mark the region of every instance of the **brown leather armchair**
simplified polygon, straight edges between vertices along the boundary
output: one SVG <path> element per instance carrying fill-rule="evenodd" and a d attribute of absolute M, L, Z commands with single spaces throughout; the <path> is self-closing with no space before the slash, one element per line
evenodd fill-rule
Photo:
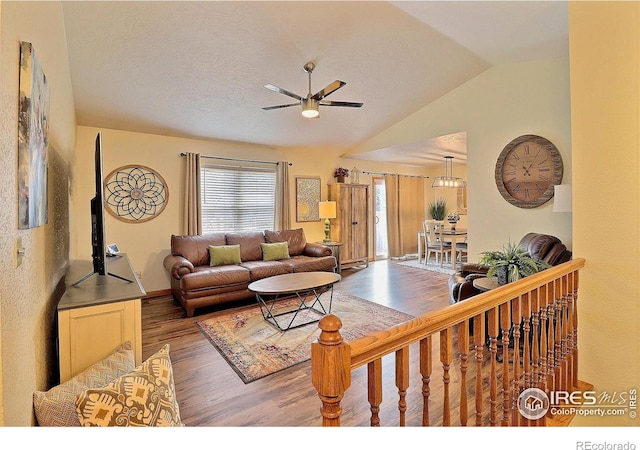
<path fill-rule="evenodd" d="M 553 266 L 569 261 L 572 256 L 572 252 L 556 237 L 549 235 L 531 232 L 527 234 L 520 240 L 519 245 L 522 249 L 528 251 L 531 256 L 538 258 Z M 473 280 L 480 277 L 485 277 L 488 270 L 488 267 L 473 263 L 463 263 L 458 271 L 451 275 L 449 279 L 449 285 L 450 303 L 453 304 L 478 294 L 482 292 L 473 286 Z"/>

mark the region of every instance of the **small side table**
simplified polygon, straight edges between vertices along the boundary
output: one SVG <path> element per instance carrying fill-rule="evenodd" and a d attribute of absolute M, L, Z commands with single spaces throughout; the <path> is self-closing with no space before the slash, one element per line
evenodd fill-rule
<path fill-rule="evenodd" d="M 343 243 L 339 242 L 330 242 L 318 241 L 317 243 L 324 245 L 331 248 L 333 256 L 336 258 L 337 267 L 336 269 L 336 273 L 341 273 L 340 251 L 342 246 L 343 246 Z"/>
<path fill-rule="evenodd" d="M 473 279 L 473 286 L 478 289 L 484 292 L 500 287 L 495 277 L 487 278 L 489 277 L 484 277 L 480 278 Z"/>

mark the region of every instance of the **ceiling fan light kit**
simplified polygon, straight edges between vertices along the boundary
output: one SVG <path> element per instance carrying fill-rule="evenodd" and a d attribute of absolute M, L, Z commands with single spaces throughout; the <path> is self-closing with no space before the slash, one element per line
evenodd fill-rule
<path fill-rule="evenodd" d="M 311 94 L 311 75 L 316 65 L 312 62 L 307 62 L 303 68 L 308 75 L 309 89 L 306 98 L 300 96 L 272 84 L 267 84 L 263 86 L 268 89 L 288 96 L 298 100 L 298 103 L 287 104 L 265 107 L 261 108 L 264 110 L 271 110 L 284 108 L 292 106 L 302 105 L 302 115 L 307 118 L 315 118 L 319 117 L 319 106 L 329 106 L 352 107 L 360 108 L 364 103 L 336 101 L 327 101 L 323 99 L 345 85 L 345 82 L 337 80 L 330 84 L 320 91 L 315 94 Z"/>
<path fill-rule="evenodd" d="M 434 178 L 432 185 L 433 188 L 439 187 L 452 188 L 465 187 L 465 181 L 461 178 L 453 176 L 453 156 L 445 156 L 445 176 L 439 176 Z"/>
<path fill-rule="evenodd" d="M 302 100 L 302 116 L 309 118 L 315 118 L 319 117 L 318 101 L 312 98 L 307 98 Z"/>

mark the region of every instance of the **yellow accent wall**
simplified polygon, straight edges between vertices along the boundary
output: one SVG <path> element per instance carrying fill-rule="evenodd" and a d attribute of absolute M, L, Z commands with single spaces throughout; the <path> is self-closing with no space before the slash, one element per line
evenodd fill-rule
<path fill-rule="evenodd" d="M 467 156 L 466 173 L 468 197 L 468 222 L 460 224 L 469 228 L 469 261 L 476 261 L 480 252 L 489 249 L 499 249 L 510 240 L 516 242 L 528 232 L 539 232 L 556 236 L 572 248 L 571 213 L 552 213 L 553 200 L 535 209 L 520 209 L 506 202 L 498 192 L 495 182 L 495 163 L 503 148 L 515 137 L 525 134 L 535 134 L 545 137 L 555 144 L 563 158 L 564 170 L 563 183 L 571 183 L 572 169 L 569 82 L 569 64 L 567 58 L 555 59 L 498 66 L 491 68 L 352 150 L 350 154 L 407 143 L 415 142 L 457 132 L 467 132 Z M 444 173 L 444 164 L 440 167 L 430 170 L 430 176 Z M 465 172 L 454 164 L 454 175 L 463 177 Z M 427 198 L 439 196 L 439 190 L 430 188 Z"/>
<path fill-rule="evenodd" d="M 203 155 L 249 160 L 272 161 L 290 161 L 293 165 L 289 168 L 291 200 L 290 204 L 292 228 L 303 228 L 308 241 L 321 241 L 324 237 L 324 222 L 296 222 L 295 189 L 295 176 L 320 176 L 322 188 L 321 200 L 327 200 L 327 183 L 334 181 L 333 170 L 339 166 L 351 169 L 355 166 L 361 170 L 409 174 L 421 174 L 424 169 L 393 164 L 388 164 L 341 158 L 342 150 L 333 148 L 278 148 L 234 142 L 190 139 L 79 126 L 77 130 L 77 140 L 71 211 L 71 259 L 91 259 L 91 241 L 90 202 L 95 193 L 94 170 L 94 153 L 96 134 L 102 131 L 104 177 L 118 167 L 131 164 L 148 166 L 158 172 L 165 179 L 169 192 L 169 200 L 163 212 L 151 220 L 140 223 L 123 222 L 107 213 L 105 217 L 106 239 L 108 243 L 117 243 L 120 250 L 128 255 L 136 271 L 140 273 L 145 290 L 150 293 L 170 289 L 170 280 L 163 266 L 163 258 L 170 253 L 170 235 L 184 233 L 182 219 L 185 160 L 178 155 L 183 152 L 199 153 Z M 360 174 L 360 183 L 371 183 L 371 175 Z M 203 165 L 216 160 L 202 159 Z"/>
<path fill-rule="evenodd" d="M 639 333 L 640 307 L 640 203 L 640 131 L 640 95 L 639 91 L 640 69 L 640 2 L 570 2 L 569 9 L 574 199 L 574 219 L 573 232 L 575 253 L 586 259 L 586 268 L 581 272 L 579 300 L 579 344 L 580 378 L 594 384 L 596 392 L 628 392 L 630 388 L 640 389 L 640 337 Z M 578 417 L 573 425 L 638 426 L 640 418 L 631 419 L 628 414 L 621 417 Z"/>

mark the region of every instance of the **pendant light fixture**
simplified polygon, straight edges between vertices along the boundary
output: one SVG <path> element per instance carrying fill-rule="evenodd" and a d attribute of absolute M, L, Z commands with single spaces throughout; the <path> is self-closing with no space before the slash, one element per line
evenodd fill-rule
<path fill-rule="evenodd" d="M 465 181 L 461 178 L 453 176 L 453 156 L 445 156 L 445 176 L 439 176 L 434 178 L 432 185 L 433 188 L 439 187 L 452 188 L 465 187 Z"/>

